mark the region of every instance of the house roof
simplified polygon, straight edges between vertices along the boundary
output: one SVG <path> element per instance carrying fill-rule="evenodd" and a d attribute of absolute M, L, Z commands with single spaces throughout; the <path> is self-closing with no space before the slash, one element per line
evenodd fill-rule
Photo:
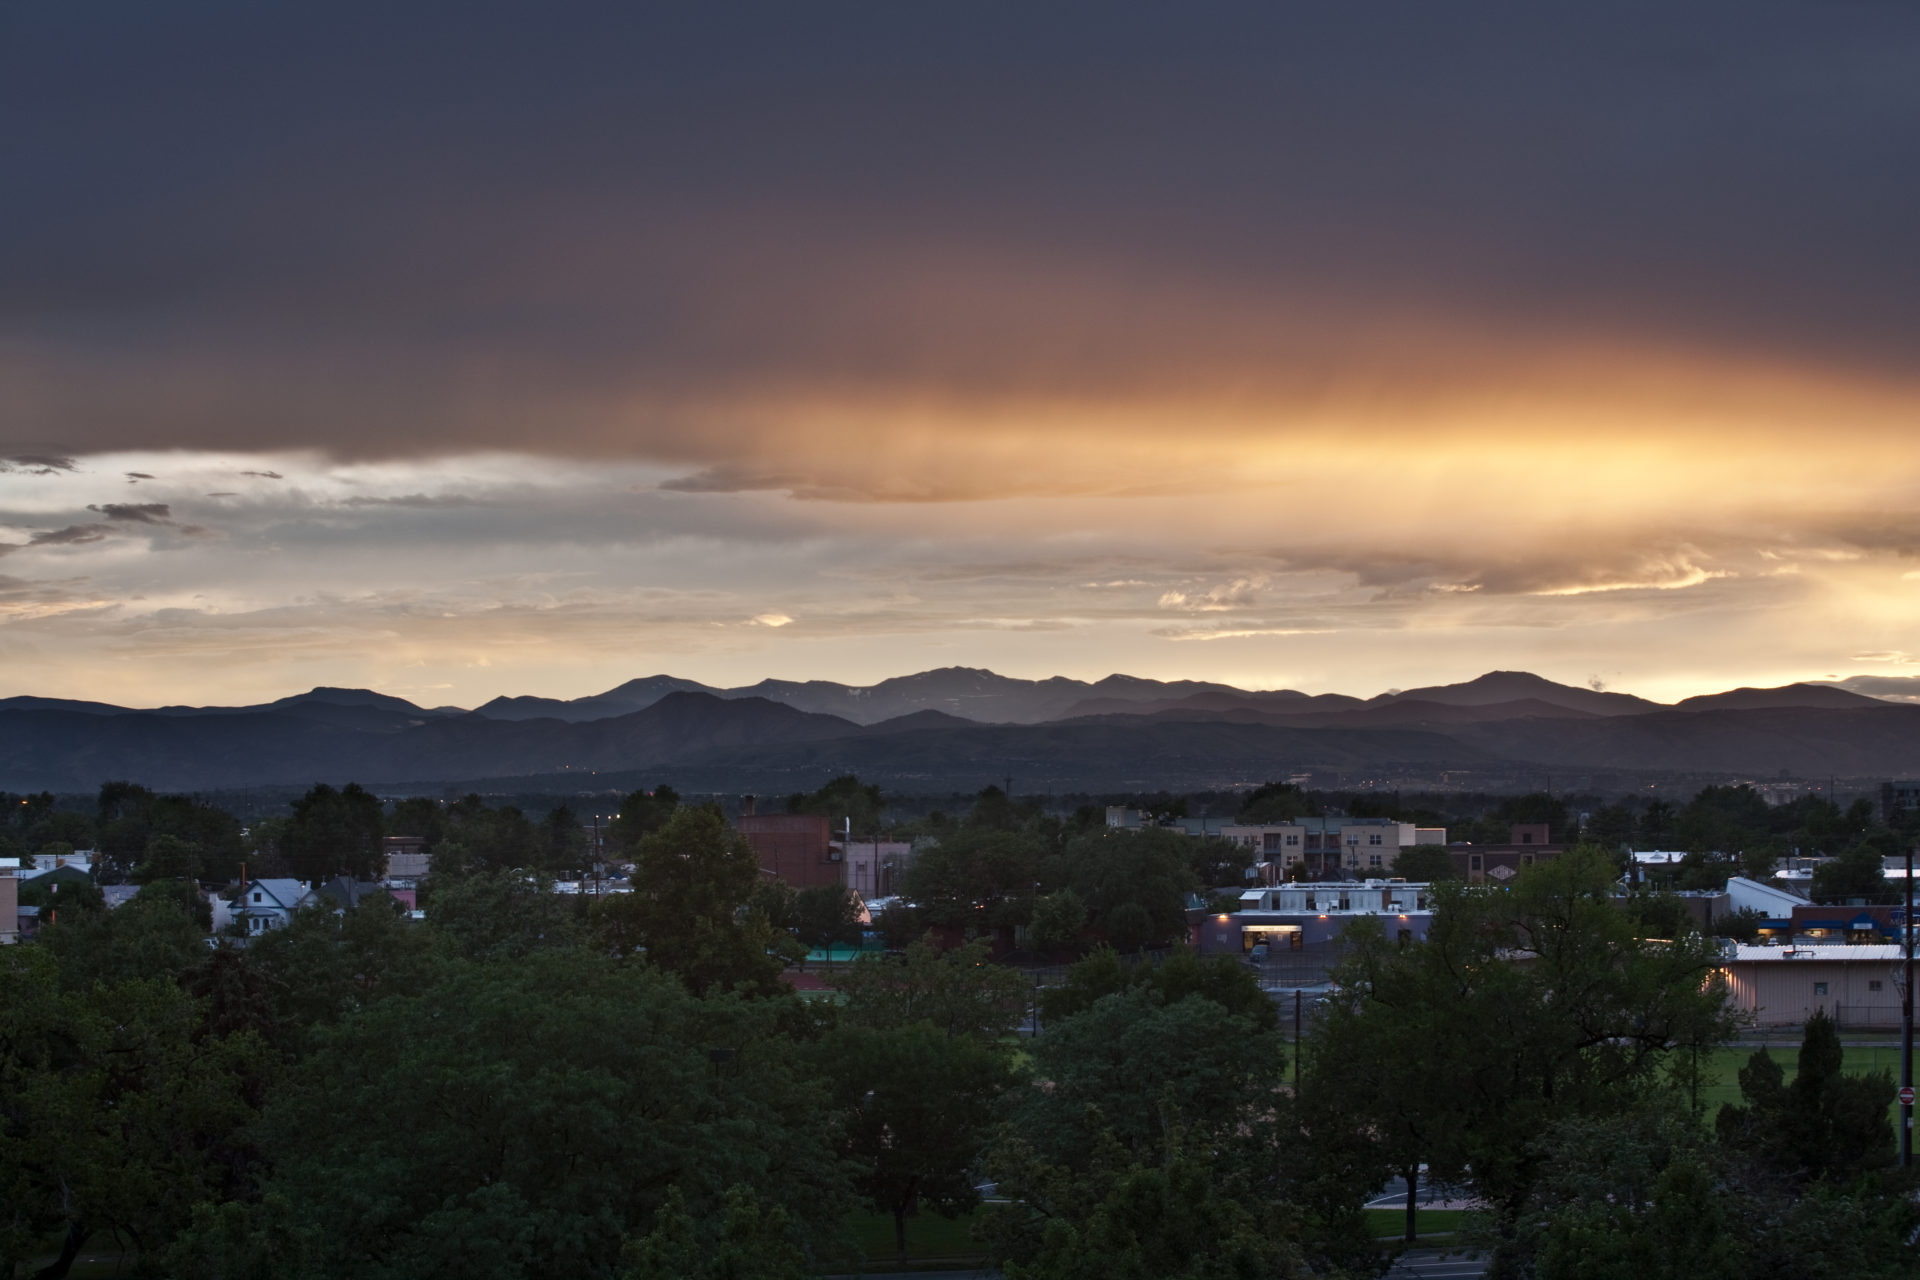
<path fill-rule="evenodd" d="M 1896 944 L 1826 944 L 1783 946 L 1766 946 L 1741 944 L 1736 947 L 1731 959 L 1737 962 L 1761 961 L 1785 963 L 1828 962 L 1893 962 L 1904 958 L 1903 948 Z"/>
<path fill-rule="evenodd" d="M 301 881 L 291 878 L 264 878 L 249 881 L 232 901 L 243 908 L 248 905 L 251 894 L 256 891 L 263 891 L 281 908 L 290 910 L 298 906 L 308 896 L 309 891 Z"/>
<path fill-rule="evenodd" d="M 376 881 L 358 881 L 346 876 L 339 876 L 319 886 L 318 893 L 341 905 L 348 906 L 357 905 L 369 897 L 388 893 L 386 886 Z"/>
<path fill-rule="evenodd" d="M 72 883 L 82 881 L 90 881 L 92 877 L 88 869 L 82 865 L 69 864 L 64 866 L 43 869 L 23 868 L 16 872 L 16 877 L 23 882 L 38 879 L 56 880 L 62 883 Z"/>

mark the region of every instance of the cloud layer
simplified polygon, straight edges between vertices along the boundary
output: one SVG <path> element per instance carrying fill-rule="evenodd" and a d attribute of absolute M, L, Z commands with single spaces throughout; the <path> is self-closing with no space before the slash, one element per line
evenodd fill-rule
<path fill-rule="evenodd" d="M 812 674 L 860 681 L 947 661 L 1097 676 L 1116 669 L 1367 692 L 1516 665 L 1667 697 L 1740 683 L 1897 677 L 1919 617 L 1920 471 L 1909 442 L 1920 413 L 1920 169 L 1920 17 L 1900 5 L 1270 7 L 750 6 L 721 12 L 585 3 L 561 17 L 503 4 L 214 6 L 37 6 L 9 13 L 0 62 L 9 127 L 0 134 L 12 232 L 0 246 L 0 655 L 11 690 L 162 701 L 280 693 L 303 683 L 367 683 L 476 701 L 501 690 L 577 694 L 659 667 L 718 681 Z"/>

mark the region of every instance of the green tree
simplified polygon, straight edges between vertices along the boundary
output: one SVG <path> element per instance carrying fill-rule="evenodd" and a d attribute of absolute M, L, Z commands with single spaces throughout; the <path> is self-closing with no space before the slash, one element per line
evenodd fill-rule
<path fill-rule="evenodd" d="M 1430 883 L 1459 879 L 1460 874 L 1446 848 L 1439 845 L 1417 845 L 1400 850 L 1391 865 L 1391 874 L 1411 882 Z"/>
<path fill-rule="evenodd" d="M 629 856 L 636 850 L 643 839 L 664 827 L 680 804 L 679 794 L 671 787 L 663 784 L 650 791 L 636 790 L 622 800 L 619 812 L 609 827 L 609 838 L 613 846 Z"/>
<path fill-rule="evenodd" d="M 952 1219 L 979 1203 L 976 1169 L 994 1120 L 996 1102 L 1013 1080 L 1007 1054 L 997 1045 L 972 1036 L 955 1036 L 927 1022 L 884 1028 L 848 1023 L 822 1038 L 818 1053 L 840 1112 L 845 1155 L 859 1167 L 855 1185 L 877 1211 L 893 1217 L 897 1251 L 906 1253 L 906 1219 L 923 1207 Z"/>
<path fill-rule="evenodd" d="M 787 799 L 786 810 L 792 814 L 810 814 L 828 817 L 836 833 L 843 831 L 843 823 L 850 823 L 853 836 L 857 839 L 872 839 L 882 831 L 884 802 L 880 787 L 873 785 L 862 785 L 855 775 L 844 775 L 833 779 L 815 792 L 794 794 Z"/>
<path fill-rule="evenodd" d="M 1077 950 L 1087 918 L 1086 906 L 1071 889 L 1063 889 L 1036 899 L 1028 932 L 1034 947 L 1044 952 L 1057 953 Z"/>
<path fill-rule="evenodd" d="M 938 843 L 919 852 L 904 876 L 903 894 L 917 903 L 927 923 L 958 929 L 1008 929 L 1028 921 L 1038 879 L 1042 845 L 1029 834 L 988 827 L 961 830 L 941 836 Z"/>
<path fill-rule="evenodd" d="M 1738 1075 L 1744 1104 L 1724 1106 L 1716 1117 L 1716 1129 L 1725 1145 L 1797 1185 L 1819 1178 L 1843 1183 L 1893 1164 L 1895 1135 L 1888 1114 L 1895 1088 L 1887 1071 L 1859 1077 L 1842 1073 L 1844 1054 L 1833 1021 L 1818 1011 L 1806 1024 L 1794 1081 L 1786 1085 L 1781 1069 L 1764 1047 L 1754 1053 Z"/>
<path fill-rule="evenodd" d="M 246 946 L 215 949 L 191 981 L 209 1001 L 209 1018 L 217 1027 L 249 1027 L 290 1056 L 305 1052 L 310 1032 L 390 996 L 423 992 L 447 975 L 465 955 L 521 958 L 542 945 L 523 936 L 529 918 L 556 906 L 550 899 L 531 903 L 510 887 L 478 881 L 447 888 L 445 908 L 424 928 L 405 918 L 387 895 L 372 895 L 345 912 L 319 909 L 299 912 L 288 925 L 247 940 Z M 489 909 L 499 914 L 497 921 L 484 918 Z"/>
<path fill-rule="evenodd" d="M 538 951 L 573 946 L 582 940 L 580 897 L 555 894 L 550 883 L 521 871 L 496 871 L 442 881 L 436 876 L 426 911 L 429 922 L 467 957 L 478 960 L 519 959 Z"/>
<path fill-rule="evenodd" d="M 1030 1159 L 1018 1165 L 1003 1157 L 1001 1190 L 1017 1192 L 988 1222 L 1008 1280 L 1107 1280 L 1118 1277 L 1164 1280 L 1223 1280 L 1227 1277 L 1258 1277 L 1273 1280 L 1308 1274 L 1297 1242 L 1298 1226 L 1283 1205 L 1223 1176 L 1206 1151 L 1193 1149 L 1174 1137 L 1165 1156 L 1149 1161 L 1131 1159 L 1111 1141 L 1082 1168 L 1051 1166 Z"/>
<path fill-rule="evenodd" d="M 1635 829 L 1635 815 L 1629 807 L 1622 803 L 1612 803 L 1592 811 L 1583 829 L 1583 837 L 1612 853 L 1618 853 L 1632 842 Z"/>
<path fill-rule="evenodd" d="M 1105 914 L 1104 927 L 1110 943 L 1124 953 L 1138 952 L 1154 939 L 1154 923 L 1146 907 L 1136 901 L 1123 901 L 1116 904 Z"/>
<path fill-rule="evenodd" d="M 1163 1003 L 1172 1004 L 1192 995 L 1208 999 L 1266 1031 L 1278 1025 L 1273 1003 L 1248 967 L 1227 956 L 1201 956 L 1187 947 L 1175 949 L 1162 964 L 1125 963 L 1111 947 L 1101 947 L 1070 968 L 1061 983 L 1044 991 L 1041 1006 L 1049 1024 L 1084 1013 L 1103 997 L 1142 988 L 1153 992 Z"/>
<path fill-rule="evenodd" d="M 1678 815 L 1675 828 L 1678 847 L 1692 853 L 1712 853 L 1735 855 L 1750 845 L 1766 841 L 1770 825 L 1770 813 L 1765 801 L 1750 785 L 1710 786 L 1702 789 Z"/>
<path fill-rule="evenodd" d="M 1012 1107 L 1011 1125 L 1046 1163 L 1070 1165 L 1090 1158 L 1106 1133 L 1137 1159 L 1159 1151 L 1171 1125 L 1213 1150 L 1224 1165 L 1269 1136 L 1286 1056 L 1275 1032 L 1196 994 L 1168 1003 L 1159 992 L 1145 985 L 1100 998 L 1088 1010 L 1052 1024 L 1031 1046 L 1035 1085 L 1023 1091 Z"/>
<path fill-rule="evenodd" d="M 662 827 L 642 839 L 635 850 L 634 891 L 602 897 L 591 906 L 590 921 L 597 944 L 618 955 L 643 954 L 648 964 L 678 976 L 695 992 L 738 987 L 771 995 L 782 987 L 778 976 L 790 961 L 803 957 L 804 950 L 791 935 L 773 925 L 764 911 L 749 907 L 759 876 L 758 863 L 751 847 L 714 808 L 678 807 Z"/>
<path fill-rule="evenodd" d="M 539 854 L 538 865 L 549 874 L 581 869 L 587 862 L 587 835 L 578 818 L 569 807 L 562 805 L 550 810 L 540 826 L 538 844 Z"/>
<path fill-rule="evenodd" d="M 925 927 L 918 909 L 896 897 L 884 907 L 874 919 L 875 928 L 886 948 L 896 951 L 903 950 L 924 933 Z"/>
<path fill-rule="evenodd" d="M 200 878 L 204 870 L 205 859 L 194 844 L 177 836 L 162 834 L 152 838 L 148 845 L 145 859 L 133 872 L 131 878 L 137 883 L 166 879 L 193 880 Z"/>
<path fill-rule="evenodd" d="M 1087 906 L 1091 917 L 1102 924 L 1114 945 L 1126 951 L 1185 937 L 1187 897 L 1198 885 L 1189 856 L 1190 837 L 1167 829 L 1106 832 L 1070 841 L 1059 863 L 1065 880 Z"/>
<path fill-rule="evenodd" d="M 1026 991 L 1025 978 L 1016 970 L 990 962 L 986 943 L 976 942 L 944 952 L 924 938 L 909 945 L 903 958 L 863 955 L 830 979 L 844 995 L 841 1020 L 851 1026 L 885 1029 L 920 1023 L 931 1025 L 950 1037 L 996 1041 L 1017 1025 L 1023 1015 Z"/>
<path fill-rule="evenodd" d="M 89 874 L 67 869 L 51 871 L 18 882 L 17 897 L 19 905 L 39 907 L 43 924 L 52 921 L 56 912 L 69 920 L 77 915 L 105 911 L 105 900 L 101 889 Z"/>
<path fill-rule="evenodd" d="M 542 870 L 546 862 L 540 832 L 521 810 L 511 805 L 490 808 L 479 795 L 469 795 L 447 807 L 442 814 L 442 840 L 435 846 L 430 870 L 437 877 L 509 871 Z"/>
<path fill-rule="evenodd" d="M 161 979 L 177 983 L 185 979 L 206 957 L 205 933 L 186 894 L 161 892 L 158 885 L 146 888 L 119 909 L 65 916 L 39 933 L 40 943 L 58 958 L 62 981 L 76 990 L 143 979 Z"/>
<path fill-rule="evenodd" d="M 650 1233 L 627 1241 L 622 1250 L 619 1280 L 803 1280 L 812 1274 L 804 1251 L 795 1243 L 792 1217 L 779 1205 L 764 1209 L 752 1187 L 741 1185 L 727 1189 L 725 1213 L 716 1224 L 694 1219 L 678 1184 L 670 1187 Z"/>
<path fill-rule="evenodd" d="M 315 1272 L 340 1279 L 419 1280 L 612 1274 L 626 1243 L 654 1231 L 674 1186 L 695 1223 L 722 1221 L 731 1188 L 752 1186 L 764 1211 L 783 1210 L 802 1247 L 831 1230 L 849 1206 L 847 1176 L 835 1153 L 831 1113 L 822 1089 L 800 1071 L 793 1045 L 781 1035 L 782 1003 L 696 998 L 668 975 L 575 949 L 535 951 L 516 963 L 468 966 L 428 991 L 381 1000 L 322 1030 L 270 1104 L 259 1128 L 274 1166 L 265 1190 L 282 1195 L 316 1242 Z"/>
<path fill-rule="evenodd" d="M 444 828 L 441 804 L 433 799 L 422 797 L 412 797 L 395 802 L 386 822 L 387 833 L 391 835 L 417 837 L 424 840 L 429 850 L 443 838 Z"/>
<path fill-rule="evenodd" d="M 1568 1117 L 1601 1117 L 1630 1109 L 1649 1087 L 1692 1058 L 1674 1051 L 1714 1045 L 1731 1031 L 1712 942 L 1694 936 L 1655 942 L 1642 936 L 1634 918 L 1611 905 L 1611 861 L 1579 850 L 1522 872 L 1512 890 L 1445 887 L 1427 940 L 1407 946 L 1389 942 L 1378 928 L 1348 928 L 1349 955 L 1335 975 L 1337 998 L 1329 1003 L 1308 1049 L 1305 1100 L 1328 1143 L 1356 1133 L 1375 1148 L 1350 1158 L 1386 1174 L 1425 1162 L 1437 1179 L 1474 1188 L 1498 1225 L 1502 1266 L 1512 1262 L 1518 1218 L 1542 1166 L 1533 1139 Z"/>
<path fill-rule="evenodd" d="M 1675 841 L 1675 827 L 1677 816 L 1672 805 L 1668 801 L 1655 800 L 1650 802 L 1641 810 L 1636 831 L 1637 846 L 1642 849 L 1672 849 Z"/>
<path fill-rule="evenodd" d="M 379 800 L 354 782 L 339 790 L 323 783 L 312 787 L 294 806 L 293 815 L 283 837 L 282 851 L 294 876 L 305 881 L 321 881 L 341 874 L 369 880 L 383 871 L 384 814 Z"/>
<path fill-rule="evenodd" d="M 1291 822 L 1303 816 L 1314 815 L 1316 809 L 1296 784 L 1275 782 L 1263 785 L 1250 794 L 1240 808 L 1236 819 L 1243 824 L 1275 824 Z"/>
<path fill-rule="evenodd" d="M 864 937 L 855 899 L 843 885 L 829 884 L 801 889 L 794 897 L 792 928 L 800 942 L 810 947 L 858 946 Z"/>
<path fill-rule="evenodd" d="M 1815 867 L 1811 895 L 1817 902 L 1830 903 L 1861 899 L 1869 903 L 1891 902 L 1895 897 L 1885 881 L 1881 851 L 1863 843 L 1855 845 L 1840 855 Z"/>
<path fill-rule="evenodd" d="M 145 1252 L 158 1254 L 189 1222 L 194 1204 L 240 1196 L 247 1157 L 245 1129 L 254 1116 L 242 1081 L 258 1074 L 259 1042 L 249 1037 L 207 1038 L 198 1002 L 166 977 L 79 980 L 82 975 L 56 972 L 63 957 L 48 948 L 0 948 L 0 1099 L 0 1183 L 9 1211 L 0 1217 L 0 1261 L 15 1263 L 35 1236 L 57 1232 L 63 1243 L 58 1258 L 38 1275 L 64 1277 L 89 1238 L 113 1232 Z"/>
<path fill-rule="evenodd" d="M 1657 1090 L 1632 1109 L 1601 1117 L 1570 1117 L 1554 1125 L 1537 1144 L 1542 1172 L 1518 1221 L 1516 1252 L 1530 1259 L 1533 1272 L 1546 1280 L 1564 1277 L 1586 1280 L 1734 1280 L 1750 1273 L 1737 1218 L 1742 1206 L 1729 1194 L 1715 1153 L 1692 1112 L 1669 1090 Z"/>

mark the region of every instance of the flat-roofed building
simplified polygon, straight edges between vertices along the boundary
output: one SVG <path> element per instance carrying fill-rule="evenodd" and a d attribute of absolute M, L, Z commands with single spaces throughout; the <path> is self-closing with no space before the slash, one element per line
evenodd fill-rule
<path fill-rule="evenodd" d="M 1903 961 L 1903 948 L 1893 944 L 1857 945 L 1838 944 L 1781 946 L 1735 945 L 1721 962 L 1731 1005 L 1761 1026 L 1798 1026 L 1816 1012 L 1823 1012 L 1843 1028 L 1877 1028 L 1898 1026 L 1901 1014 L 1897 981 Z"/>
<path fill-rule="evenodd" d="M 1270 952 L 1300 950 L 1337 940 L 1351 921 L 1360 917 L 1377 917 L 1389 938 L 1424 939 L 1432 919 L 1431 884 L 1390 879 L 1307 881 L 1246 890 L 1240 897 L 1239 911 L 1202 916 L 1193 926 L 1192 944 L 1203 953 L 1245 953 L 1264 943 Z"/>

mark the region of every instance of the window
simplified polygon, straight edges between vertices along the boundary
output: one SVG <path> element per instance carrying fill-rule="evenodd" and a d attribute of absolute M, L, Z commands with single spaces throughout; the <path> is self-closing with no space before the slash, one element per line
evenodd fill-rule
<path fill-rule="evenodd" d="M 1285 839 L 1288 846 L 1296 846 L 1300 843 L 1298 834 L 1288 834 Z"/>
<path fill-rule="evenodd" d="M 1376 833 L 1370 833 L 1368 839 L 1370 845 L 1377 846 L 1382 844 L 1382 838 L 1380 834 Z"/>
<path fill-rule="evenodd" d="M 1349 895 L 1345 893 L 1340 893 L 1338 900 L 1338 909 L 1344 911 L 1350 909 L 1350 902 Z"/>
<path fill-rule="evenodd" d="M 1817 996 L 1826 996 L 1828 993 L 1828 984 L 1824 982 L 1816 982 L 1814 985 L 1814 994 Z"/>
<path fill-rule="evenodd" d="M 1479 872 L 1483 870 L 1482 854 L 1472 854 L 1470 857 L 1470 870 L 1473 872 Z"/>
<path fill-rule="evenodd" d="M 1377 853 L 1369 854 L 1369 865 L 1371 869 L 1380 869 L 1383 865 L 1382 855 Z"/>
<path fill-rule="evenodd" d="M 257 904 L 262 902 L 262 894 L 259 892 L 255 892 L 252 897 L 253 902 Z"/>
<path fill-rule="evenodd" d="M 1876 993 L 1882 991 L 1882 982 L 1879 980 L 1870 980 L 1868 983 L 1868 991 Z"/>

